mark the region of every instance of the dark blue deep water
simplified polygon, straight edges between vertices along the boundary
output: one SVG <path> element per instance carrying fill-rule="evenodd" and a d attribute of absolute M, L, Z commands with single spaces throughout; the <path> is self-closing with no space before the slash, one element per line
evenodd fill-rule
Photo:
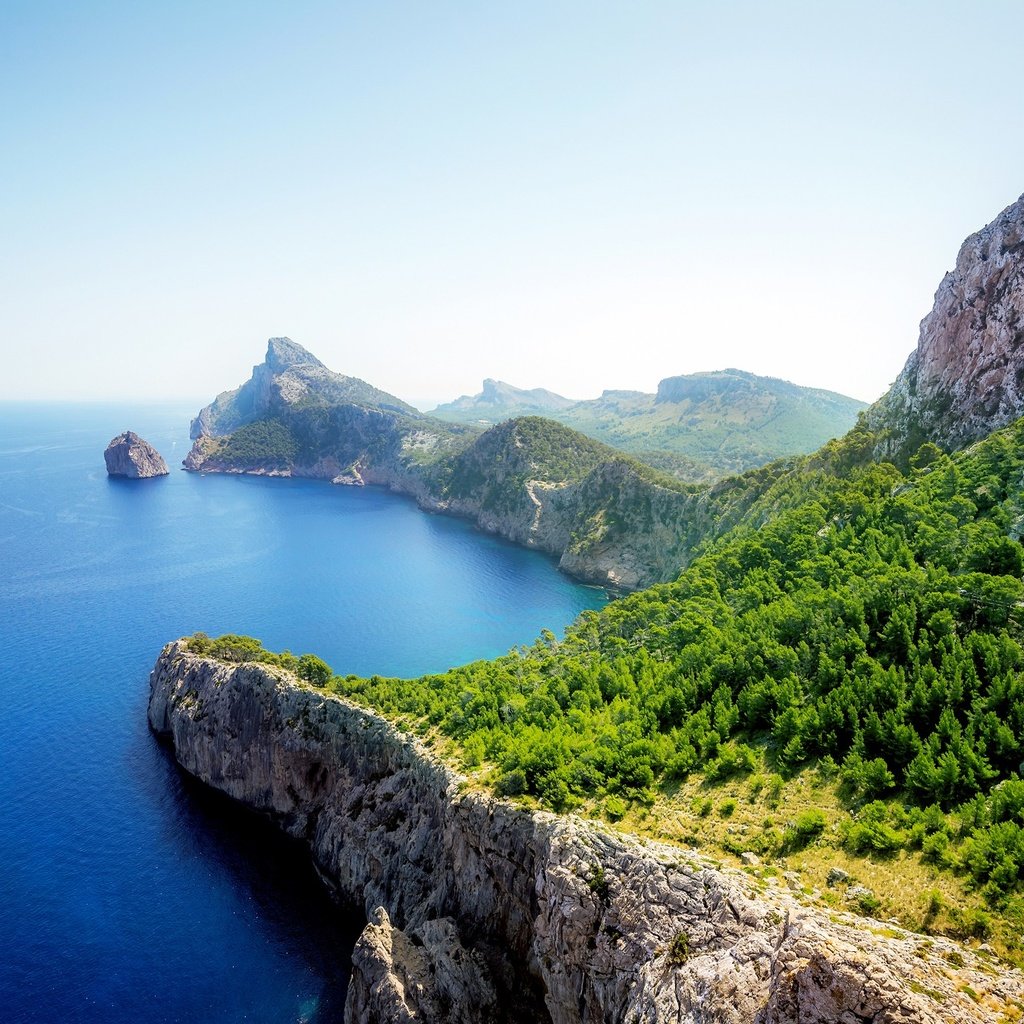
<path fill-rule="evenodd" d="M 190 475 L 176 469 L 187 449 L 188 408 L 0 404 L 0 1020 L 7 1022 L 279 1022 L 339 1020 L 343 1005 L 348 954 L 361 922 L 331 906 L 313 877 L 306 857 L 270 827 L 185 779 L 145 727 L 149 671 L 164 642 L 195 630 L 252 633 L 271 648 L 318 652 L 340 673 L 413 675 L 503 652 L 549 628 L 559 633 L 582 609 L 601 605 L 603 594 L 571 583 L 545 558 L 483 535 L 461 521 L 423 514 L 409 501 L 377 490 L 338 488 L 316 482 Z M 111 437 L 129 427 L 153 442 L 173 468 L 169 478 L 132 482 L 107 479 L 101 453 Z"/>

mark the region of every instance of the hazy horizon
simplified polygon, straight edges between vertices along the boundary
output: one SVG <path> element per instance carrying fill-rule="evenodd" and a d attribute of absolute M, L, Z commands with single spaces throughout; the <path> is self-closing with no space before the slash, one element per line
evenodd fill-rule
<path fill-rule="evenodd" d="M 272 336 L 288 335 L 338 372 L 361 378 L 422 408 L 478 392 L 485 377 L 583 399 L 613 388 L 653 392 L 662 377 L 733 367 L 873 402 L 887 389 L 917 342 L 918 326 L 961 243 L 1024 192 L 1024 138 L 1015 70 L 1024 9 L 1009 2 L 814 5 L 792 1 L 774 5 L 647 2 L 622 7 L 563 2 L 496 6 L 298 3 L 286 9 L 236 4 L 158 6 L 14 2 L 0 10 L 5 160 L 0 167 L 6 348 L 0 399 L 208 400 L 244 381 Z"/>

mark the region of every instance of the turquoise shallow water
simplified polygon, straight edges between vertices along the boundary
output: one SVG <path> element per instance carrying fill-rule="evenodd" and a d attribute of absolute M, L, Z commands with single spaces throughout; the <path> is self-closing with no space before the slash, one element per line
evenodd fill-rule
<path fill-rule="evenodd" d="M 349 950 L 359 927 L 358 916 L 333 909 L 318 886 L 304 855 L 270 828 L 186 780 L 148 732 L 145 721 L 148 673 L 163 642 L 192 631 L 251 633 L 272 648 L 317 652 L 339 672 L 411 675 L 498 654 L 548 628 L 558 632 L 582 609 L 601 606 L 605 595 L 564 578 L 548 559 L 479 533 L 463 521 L 422 514 L 407 500 L 378 490 L 337 488 L 318 482 L 190 475 L 176 469 L 187 449 L 188 408 L 0 404 L 0 949 L 0 1019 L 7 1022 L 323 1021 L 340 1019 Z M 110 437 L 130 427 L 154 443 L 173 468 L 170 477 L 137 483 L 107 479 L 101 453 Z"/>

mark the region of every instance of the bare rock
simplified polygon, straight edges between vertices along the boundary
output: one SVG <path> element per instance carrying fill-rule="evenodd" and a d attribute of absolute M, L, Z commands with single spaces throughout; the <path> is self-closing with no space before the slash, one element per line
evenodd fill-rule
<path fill-rule="evenodd" d="M 969 237 L 962 245 L 954 269 L 945 275 L 936 293 L 933 308 L 921 323 L 918 346 L 888 393 L 868 411 L 868 422 L 885 433 L 875 454 L 903 462 L 926 440 L 948 449 L 963 447 L 1024 415 L 1024 195 L 983 229 Z"/>
<path fill-rule="evenodd" d="M 844 895 L 844 899 L 848 901 L 859 901 L 872 898 L 875 895 L 871 889 L 862 885 L 851 885 L 846 888 Z"/>
<path fill-rule="evenodd" d="M 132 431 L 126 431 L 111 440 L 104 453 L 105 462 L 108 475 L 136 479 L 167 475 L 169 471 L 166 462 L 153 446 Z"/>
<path fill-rule="evenodd" d="M 850 874 L 841 868 L 833 866 L 829 871 L 826 880 L 829 887 L 849 882 L 851 878 Z"/>
<path fill-rule="evenodd" d="M 373 912 L 353 951 L 353 971 L 346 1002 L 345 1019 L 348 1024 L 447 1024 L 450 1020 L 464 1024 L 484 1024 L 498 1017 L 496 994 L 482 962 L 462 945 L 455 923 L 450 919 L 431 920 L 406 933 L 394 927 L 385 909 L 379 906 Z"/>

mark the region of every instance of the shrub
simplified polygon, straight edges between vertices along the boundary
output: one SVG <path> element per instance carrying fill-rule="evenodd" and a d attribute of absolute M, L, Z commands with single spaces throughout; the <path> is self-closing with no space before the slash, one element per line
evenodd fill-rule
<path fill-rule="evenodd" d="M 528 788 L 528 782 L 525 772 L 521 769 L 516 768 L 502 774 L 498 779 L 495 785 L 495 789 L 499 796 L 515 796 L 525 794 Z"/>
<path fill-rule="evenodd" d="M 299 677 L 315 686 L 324 687 L 329 683 L 333 675 L 331 667 L 324 661 L 315 655 L 311 654 L 304 654 L 298 660 L 297 673 Z"/>
<path fill-rule="evenodd" d="M 628 806 L 624 800 L 611 794 L 605 799 L 604 804 L 605 812 L 612 821 L 617 821 L 624 817 L 627 811 Z"/>
<path fill-rule="evenodd" d="M 784 838 L 784 845 L 788 848 L 793 850 L 802 849 L 824 832 L 827 823 L 823 812 L 817 809 L 810 809 L 799 814 L 792 826 L 785 831 Z"/>
<path fill-rule="evenodd" d="M 686 962 L 690 954 L 690 946 L 688 937 L 684 932 L 678 931 L 672 938 L 669 944 L 667 954 L 667 958 L 670 964 L 677 965 L 681 965 Z"/>

